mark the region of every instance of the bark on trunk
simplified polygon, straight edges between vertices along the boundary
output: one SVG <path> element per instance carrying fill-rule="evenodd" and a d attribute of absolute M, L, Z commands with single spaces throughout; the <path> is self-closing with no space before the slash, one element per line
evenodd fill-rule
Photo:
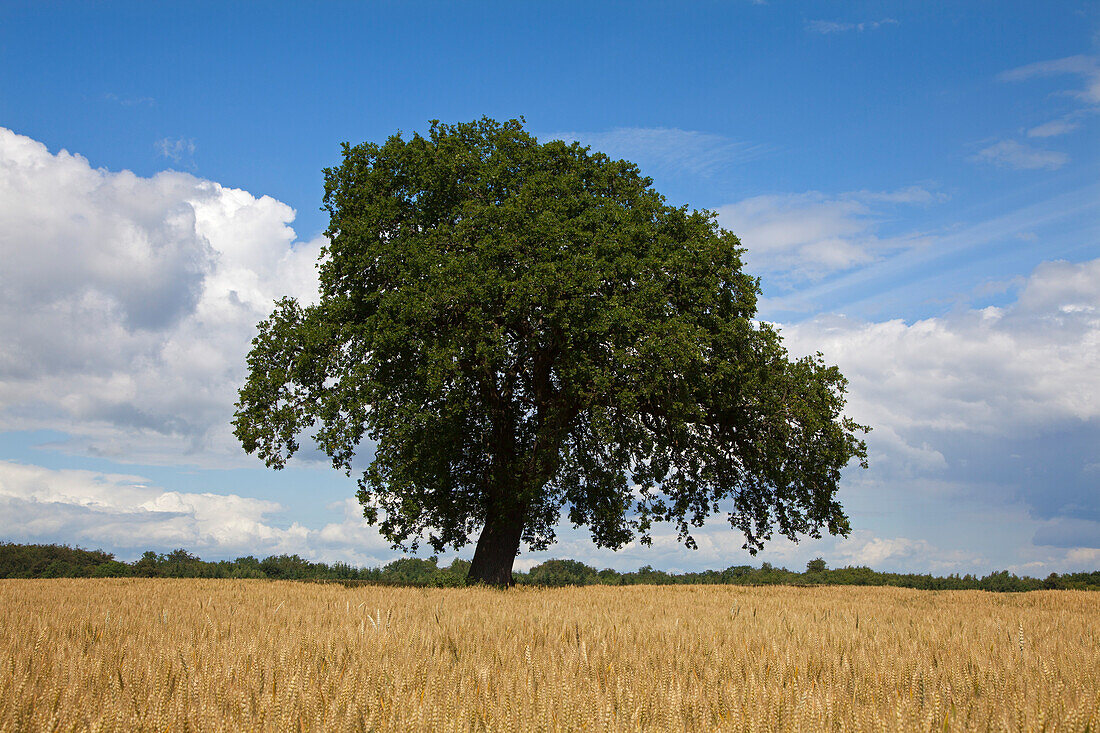
<path fill-rule="evenodd" d="M 503 587 L 513 587 L 512 567 L 519 548 L 524 524 L 524 511 L 514 511 L 507 514 L 495 513 L 489 516 L 479 538 L 467 577 L 467 583 L 481 583 Z"/>

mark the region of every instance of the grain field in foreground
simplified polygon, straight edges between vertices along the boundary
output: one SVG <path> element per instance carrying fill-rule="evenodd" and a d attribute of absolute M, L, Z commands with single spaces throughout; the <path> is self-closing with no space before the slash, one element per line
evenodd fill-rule
<path fill-rule="evenodd" d="M 573 730 L 1099 730 L 1100 715 L 1100 595 L 1071 591 L 1002 595 L 965 591 L 938 593 L 882 588 L 601 587 L 551 590 L 411 589 L 225 580 L 0 580 L 0 729 L 5 730 Z"/>

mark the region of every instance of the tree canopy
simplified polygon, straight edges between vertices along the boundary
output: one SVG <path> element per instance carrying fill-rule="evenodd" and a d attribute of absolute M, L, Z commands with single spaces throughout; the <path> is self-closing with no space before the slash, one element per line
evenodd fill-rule
<path fill-rule="evenodd" d="M 501 123 L 486 119 L 454 126 L 433 122 L 428 136 L 394 134 L 384 143 L 344 144 L 342 164 L 325 170 L 324 206 L 331 218 L 320 263 L 320 295 L 315 306 L 281 299 L 253 341 L 234 425 L 244 449 L 280 469 L 308 433 L 337 469 L 356 474 L 358 453 L 374 451 L 357 484 L 365 515 L 399 549 L 462 547 L 480 530 L 469 578 L 510 585 L 512 564 L 522 542 L 535 550 L 549 547 L 562 510 L 601 547 L 619 548 L 636 538 L 648 543 L 654 522 L 672 522 L 684 544 L 695 546 L 691 531 L 722 511 L 753 554 L 773 535 L 847 534 L 850 525 L 836 497 L 841 470 L 854 457 L 866 466 L 862 427 L 843 415 L 846 379 L 819 355 L 791 360 L 773 326 L 755 321 L 759 282 L 742 271 L 742 243 L 717 225 L 714 213 L 670 206 L 635 165 L 562 140 L 540 143 L 516 120 Z"/>

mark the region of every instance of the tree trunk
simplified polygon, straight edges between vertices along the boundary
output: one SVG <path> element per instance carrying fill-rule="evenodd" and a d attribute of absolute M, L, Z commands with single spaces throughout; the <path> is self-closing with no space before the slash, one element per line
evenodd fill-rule
<path fill-rule="evenodd" d="M 525 511 L 521 509 L 514 509 L 509 512 L 491 512 L 480 535 L 467 577 L 467 583 L 481 583 L 503 587 L 513 587 L 512 567 L 519 548 L 525 519 Z"/>

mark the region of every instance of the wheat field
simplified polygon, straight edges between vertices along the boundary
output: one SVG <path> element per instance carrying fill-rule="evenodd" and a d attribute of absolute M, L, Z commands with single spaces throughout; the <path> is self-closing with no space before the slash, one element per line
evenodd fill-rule
<path fill-rule="evenodd" d="M 135 579 L 0 580 L 0 730 L 19 730 L 439 730 L 443 731 L 630 730 L 999 730 L 1100 731 L 1100 596 L 1074 590 L 1001 595 L 972 591 L 934 592 L 886 588 L 818 587 L 648 586 L 510 590 L 359 587 L 260 581 Z"/>

